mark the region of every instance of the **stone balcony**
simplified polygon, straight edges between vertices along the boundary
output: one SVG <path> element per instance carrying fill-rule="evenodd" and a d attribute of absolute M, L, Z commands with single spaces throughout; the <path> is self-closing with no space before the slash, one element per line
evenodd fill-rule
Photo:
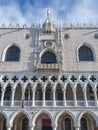
<path fill-rule="evenodd" d="M 56 64 L 37 64 L 37 70 L 49 70 L 58 71 L 62 70 L 62 64 L 58 63 Z"/>

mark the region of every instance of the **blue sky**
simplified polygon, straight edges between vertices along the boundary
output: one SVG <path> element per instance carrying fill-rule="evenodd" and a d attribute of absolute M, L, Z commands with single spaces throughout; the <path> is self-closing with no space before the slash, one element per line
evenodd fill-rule
<path fill-rule="evenodd" d="M 0 0 L 0 24 L 4 22 L 8 24 L 10 23 L 14 23 L 14 24 L 18 23 L 22 24 L 26 23 L 29 24 L 35 23 L 41 21 L 42 23 L 46 17 L 46 13 L 47 9 L 50 9 L 52 13 L 52 19 L 55 21 L 62 20 L 64 24 L 65 23 L 98 23 L 98 0 Z"/>

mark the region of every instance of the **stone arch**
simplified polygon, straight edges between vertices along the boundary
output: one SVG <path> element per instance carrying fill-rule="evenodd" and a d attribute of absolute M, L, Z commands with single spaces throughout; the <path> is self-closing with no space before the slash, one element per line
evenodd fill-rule
<path fill-rule="evenodd" d="M 57 58 L 57 52 L 53 50 L 55 49 L 50 48 L 46 49 L 48 48 L 44 49 L 44 50 L 40 52 L 39 57 L 40 58 L 41 58 L 43 54 L 49 51 L 50 52 L 54 53 L 56 56 Z"/>
<path fill-rule="evenodd" d="M 66 100 L 73 100 L 74 99 L 73 94 L 73 90 L 71 89 L 73 89 L 71 85 L 71 84 L 68 83 L 66 86 Z M 70 92 L 70 96 L 69 94 Z"/>
<path fill-rule="evenodd" d="M 26 115 L 26 116 L 28 119 L 30 123 L 31 119 L 31 118 L 29 114 L 24 110 L 20 110 L 20 111 L 15 112 L 11 115 L 9 119 L 10 121 L 11 126 L 12 126 L 14 121 L 15 117 L 17 117 L 17 115 L 21 114 L 21 113 L 25 115 Z"/>
<path fill-rule="evenodd" d="M 89 48 L 91 50 L 93 54 L 94 61 L 96 61 L 96 54 L 94 48 L 88 43 L 82 43 L 84 44 L 80 44 L 76 49 L 77 62 L 78 60 L 79 62 L 79 58 L 78 54 L 80 47 L 85 46 Z"/>
<path fill-rule="evenodd" d="M 83 88 L 82 88 L 81 84 L 77 83 L 76 88 L 76 94 L 77 100 L 84 100 Z"/>
<path fill-rule="evenodd" d="M 42 111 L 36 112 L 33 116 L 32 121 L 32 125 L 35 126 L 36 119 L 37 119 L 39 115 L 44 114 L 48 115 L 51 120 L 51 124 L 54 125 L 54 119 L 52 115 L 49 111 L 45 110 L 40 110 Z"/>
<path fill-rule="evenodd" d="M 16 90 L 18 85 L 20 85 L 22 90 L 22 84 L 20 81 L 18 82 L 13 86 L 13 90 L 14 88 Z"/>
<path fill-rule="evenodd" d="M 21 50 L 20 46 L 16 43 L 12 43 L 14 44 L 7 44 L 4 48 L 2 54 L 2 61 L 5 61 L 6 53 L 9 48 L 13 46 L 15 46 L 19 48 L 20 50 L 20 56 L 21 54 Z"/>
<path fill-rule="evenodd" d="M 24 86 L 24 89 L 25 91 L 28 86 L 29 85 L 32 90 L 32 84 L 29 80 Z"/>
<path fill-rule="evenodd" d="M 89 110 L 84 111 L 80 112 L 77 118 L 77 121 L 80 125 L 80 121 L 82 117 L 84 114 L 88 114 L 92 116 L 98 126 L 98 116 L 93 112 Z"/>
<path fill-rule="evenodd" d="M 94 100 L 94 94 L 92 85 L 89 83 L 88 83 L 86 87 L 87 100 Z"/>
<path fill-rule="evenodd" d="M 40 83 L 38 83 L 35 90 L 35 100 L 42 100 L 43 96 L 42 98 L 43 94 L 42 87 Z M 41 105 L 42 105 L 42 104 L 41 103 Z"/>
<path fill-rule="evenodd" d="M 15 101 L 20 100 L 22 99 L 22 84 L 19 82 L 15 84 L 15 88 L 14 97 L 14 101 L 17 100 Z"/>
<path fill-rule="evenodd" d="M 67 114 L 72 118 L 74 125 L 78 123 L 77 122 L 76 118 L 72 112 L 67 110 L 62 110 L 64 111 L 61 111 L 58 113 L 57 114 L 55 117 L 55 125 L 58 126 L 58 122 L 59 118 L 62 114 Z"/>
<path fill-rule="evenodd" d="M 8 115 L 4 112 L 0 110 L 0 114 L 4 116 L 8 124 L 9 120 Z"/>
<path fill-rule="evenodd" d="M 40 52 L 39 57 L 39 63 L 44 63 L 48 64 L 53 63 L 58 63 L 59 56 L 56 51 L 55 51 L 51 48 L 46 49 L 48 48 L 44 49 L 44 50 Z M 50 58 L 47 59 L 47 55 L 49 57 L 50 55 Z"/>
<path fill-rule="evenodd" d="M 63 100 L 63 92 L 61 83 L 58 82 L 56 85 L 55 92 L 56 92 L 55 94 L 56 98 L 55 96 L 56 100 Z"/>

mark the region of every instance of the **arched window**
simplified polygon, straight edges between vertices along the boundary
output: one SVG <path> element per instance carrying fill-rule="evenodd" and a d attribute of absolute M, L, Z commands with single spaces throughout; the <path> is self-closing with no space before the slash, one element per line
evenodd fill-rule
<path fill-rule="evenodd" d="M 69 118 L 65 118 L 65 130 L 71 130 L 71 120 Z"/>
<path fill-rule="evenodd" d="M 79 57 L 79 61 L 94 61 L 94 58 L 92 50 L 86 46 L 83 46 L 79 48 L 79 52 L 78 53 Z"/>
<path fill-rule="evenodd" d="M 22 130 L 28 130 L 29 127 L 29 123 L 28 118 L 24 118 L 22 122 Z"/>
<path fill-rule="evenodd" d="M 54 53 L 50 52 L 46 52 L 46 53 L 42 55 L 41 59 L 41 63 L 49 64 L 53 63 L 57 63 L 56 55 Z"/>
<path fill-rule="evenodd" d="M 87 127 L 87 122 L 85 118 L 82 118 L 81 121 L 81 130 L 88 130 Z"/>
<path fill-rule="evenodd" d="M 6 125 L 6 119 L 4 119 L 3 122 L 3 129 L 1 130 L 7 130 Z"/>
<path fill-rule="evenodd" d="M 5 59 L 5 61 L 19 61 L 20 59 L 20 49 L 16 46 L 12 46 L 7 50 L 6 54 Z"/>

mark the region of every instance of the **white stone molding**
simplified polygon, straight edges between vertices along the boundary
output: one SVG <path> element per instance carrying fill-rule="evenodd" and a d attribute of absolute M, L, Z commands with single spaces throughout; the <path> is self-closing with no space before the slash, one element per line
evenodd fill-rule
<path fill-rule="evenodd" d="M 12 88 L 12 92 L 11 101 L 11 106 L 14 106 L 14 101 L 15 89 Z"/>

